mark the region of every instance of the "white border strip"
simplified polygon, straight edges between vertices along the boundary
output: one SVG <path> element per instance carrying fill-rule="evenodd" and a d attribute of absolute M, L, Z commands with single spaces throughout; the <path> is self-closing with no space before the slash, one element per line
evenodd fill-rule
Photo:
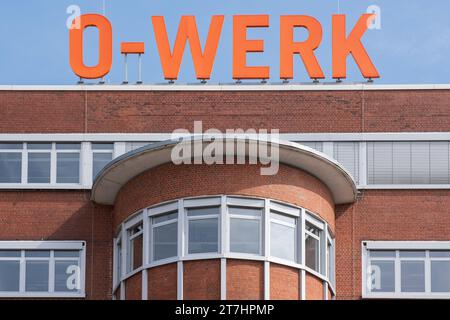
<path fill-rule="evenodd" d="M 86 241 L 0 241 L 0 249 L 7 250 L 80 250 L 84 249 L 86 245 Z"/>
<path fill-rule="evenodd" d="M 2 133 L 0 136 L 0 141 L 9 142 L 43 142 L 47 141 L 54 142 L 151 142 L 158 142 L 172 139 L 172 133 L 48 133 Z M 371 133 L 283 133 L 279 135 L 279 139 L 297 142 L 329 142 L 352 141 L 356 142 L 373 141 L 450 141 L 450 132 L 389 132 L 377 133 L 373 132 Z M 257 136 L 249 134 L 244 137 L 255 137 Z M 271 134 L 268 134 L 269 139 Z"/>
<path fill-rule="evenodd" d="M 312 83 L 294 83 L 286 84 L 274 83 L 263 84 L 249 81 L 243 84 L 202 84 L 198 83 L 186 84 L 170 84 L 166 83 L 146 85 L 100 85 L 96 84 L 78 85 L 0 85 L 0 91 L 358 91 L 363 90 L 367 91 L 388 90 L 445 90 L 450 89 L 450 84 L 379 84 L 357 83 L 345 83 L 325 82 L 316 84 Z"/>
<path fill-rule="evenodd" d="M 363 246 L 368 250 L 450 250 L 450 241 L 363 241 Z"/>

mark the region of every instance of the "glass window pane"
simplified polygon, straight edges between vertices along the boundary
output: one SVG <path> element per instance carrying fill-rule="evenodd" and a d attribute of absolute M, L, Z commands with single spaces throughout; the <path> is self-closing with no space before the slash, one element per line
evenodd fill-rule
<path fill-rule="evenodd" d="M 423 261 L 401 261 L 401 292 L 425 292 L 425 267 Z"/>
<path fill-rule="evenodd" d="M 0 153 L 0 183 L 21 183 L 21 177 L 22 171 L 21 167 L 22 163 L 22 153 Z"/>
<path fill-rule="evenodd" d="M 19 250 L 0 250 L 0 257 L 20 257 L 21 255 L 21 251 Z"/>
<path fill-rule="evenodd" d="M 122 276 L 122 246 L 120 241 L 118 244 L 117 242 L 117 253 L 118 253 L 116 262 L 117 264 L 117 268 L 116 281 L 119 282 Z"/>
<path fill-rule="evenodd" d="M 320 248 L 320 244 L 319 240 L 308 235 L 305 235 L 305 262 L 306 266 L 316 271 L 319 271 Z"/>
<path fill-rule="evenodd" d="M 108 163 L 112 161 L 112 153 L 94 153 L 93 156 L 93 177 L 94 179 L 97 175 Z"/>
<path fill-rule="evenodd" d="M 80 153 L 57 153 L 57 183 L 79 183 L 79 178 L 80 172 L 79 174 L 80 166 L 79 162 L 80 160 Z"/>
<path fill-rule="evenodd" d="M 56 145 L 56 149 L 59 150 L 80 150 L 81 148 L 81 144 L 79 143 L 57 143 Z"/>
<path fill-rule="evenodd" d="M 400 251 L 399 254 L 400 257 L 403 258 L 425 258 L 425 251 Z"/>
<path fill-rule="evenodd" d="M 335 258 L 334 245 L 334 241 L 333 239 L 333 243 L 328 246 L 329 253 L 328 256 L 328 276 L 332 284 L 335 285 Z"/>
<path fill-rule="evenodd" d="M 220 213 L 220 207 L 206 207 L 204 208 L 196 208 L 188 209 L 188 216 L 193 216 L 212 215 L 219 215 Z"/>
<path fill-rule="evenodd" d="M 66 261 L 57 260 L 55 263 L 55 292 L 76 292 L 80 290 L 80 270 L 78 265 L 78 261 L 74 260 L 70 261 Z"/>
<path fill-rule="evenodd" d="M 0 150 L 18 150 L 23 149 L 23 144 L 21 143 L 0 143 Z"/>
<path fill-rule="evenodd" d="M 450 292 L 450 261 L 431 261 L 431 292 Z"/>
<path fill-rule="evenodd" d="M 50 153 L 28 153 L 28 183 L 50 183 Z"/>
<path fill-rule="evenodd" d="M 296 224 L 296 217 L 289 216 L 272 212 L 271 213 L 271 219 L 277 220 L 288 223 L 294 225 Z"/>
<path fill-rule="evenodd" d="M 128 267 L 128 272 L 130 272 L 137 269 L 142 266 L 143 262 L 143 235 L 141 234 L 135 238 L 131 240 L 130 239 L 129 246 Z"/>
<path fill-rule="evenodd" d="M 112 143 L 92 143 L 91 148 L 92 146 L 92 150 L 113 150 L 114 148 L 114 144 Z"/>
<path fill-rule="evenodd" d="M 371 292 L 395 292 L 395 265 L 394 261 L 385 261 L 379 260 L 381 261 L 372 261 L 371 264 L 372 273 Z"/>
<path fill-rule="evenodd" d="M 395 258 L 396 256 L 396 252 L 394 251 L 377 251 L 371 250 L 370 253 L 370 257 L 375 258 Z"/>
<path fill-rule="evenodd" d="M 32 250 L 28 251 L 25 251 L 25 257 L 50 257 L 50 251 L 46 250 Z"/>
<path fill-rule="evenodd" d="M 317 227 L 312 224 L 308 222 L 306 222 L 305 229 L 311 233 L 315 235 L 319 236 L 320 231 Z"/>
<path fill-rule="evenodd" d="M 177 248 L 178 230 L 178 226 L 176 222 L 165 225 L 153 228 L 153 259 L 154 261 L 163 259 L 177 256 Z"/>
<path fill-rule="evenodd" d="M 32 150 L 51 150 L 52 148 L 52 144 L 50 143 L 27 143 L 27 149 Z"/>
<path fill-rule="evenodd" d="M 20 261 L 0 261 L 0 291 L 9 292 L 19 292 L 20 272 Z"/>
<path fill-rule="evenodd" d="M 79 258 L 80 252 L 77 250 L 69 251 L 63 250 L 59 250 L 54 252 L 54 257 L 57 258 L 63 257 L 64 258 L 72 257 L 75 258 Z"/>
<path fill-rule="evenodd" d="M 201 253 L 218 252 L 218 218 L 207 219 L 193 220 L 189 221 L 188 234 L 189 239 L 188 244 L 188 253 L 192 254 L 195 253 Z"/>
<path fill-rule="evenodd" d="M 229 214 L 239 215 L 248 216 L 261 216 L 261 209 L 256 208 L 252 208 L 234 207 L 229 207 Z"/>
<path fill-rule="evenodd" d="M 258 254 L 260 253 L 260 220 L 252 220 L 232 218 L 230 220 L 230 248 L 231 252 Z"/>
<path fill-rule="evenodd" d="M 176 219 L 178 218 L 178 214 L 177 212 L 173 212 L 173 213 L 164 214 L 159 216 L 153 217 L 152 218 L 152 223 L 153 225 L 167 221 Z"/>
<path fill-rule="evenodd" d="M 295 228 L 271 222 L 271 236 L 270 244 L 271 248 L 271 256 L 289 260 L 295 261 L 295 242 L 296 244 Z"/>
<path fill-rule="evenodd" d="M 450 251 L 445 251 L 441 250 L 443 251 L 430 251 L 429 253 L 430 257 L 435 258 L 450 258 Z"/>
<path fill-rule="evenodd" d="M 137 234 L 143 231 L 143 224 L 142 223 L 135 225 L 136 226 L 130 228 L 128 231 L 130 236 Z"/>
<path fill-rule="evenodd" d="M 49 261 L 26 261 L 26 281 L 25 283 L 27 292 L 48 292 L 49 270 Z"/>

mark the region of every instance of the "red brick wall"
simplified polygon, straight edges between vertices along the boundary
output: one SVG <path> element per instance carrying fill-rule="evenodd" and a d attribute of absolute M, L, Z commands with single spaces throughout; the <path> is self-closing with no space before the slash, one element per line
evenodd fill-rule
<path fill-rule="evenodd" d="M 450 131 L 450 122 L 448 121 L 450 114 L 450 90 L 404 90 L 400 91 L 369 91 L 364 92 L 364 125 L 362 129 L 363 132 L 446 132 Z"/>
<path fill-rule="evenodd" d="M 323 281 L 315 276 L 307 272 L 306 271 L 305 288 L 306 296 L 306 300 L 323 300 L 324 298 L 324 290 Z"/>
<path fill-rule="evenodd" d="M 291 267 L 270 263 L 270 299 L 277 300 L 300 300 L 300 283 L 299 270 Z"/>
<path fill-rule="evenodd" d="M 72 133 L 97 132 L 170 132 L 177 128 L 192 128 L 194 120 L 204 120 L 204 128 L 278 128 L 283 132 L 421 132 L 450 131 L 450 90 L 361 91 L 203 92 L 130 92 L 0 91 L 0 133 Z M 134 179 L 119 195 L 117 213 L 113 225 L 110 208 L 91 204 L 89 191 L 0 191 L 0 240 L 87 240 L 86 292 L 88 299 L 111 299 L 112 229 L 128 215 L 138 209 L 154 203 L 190 195 L 226 193 L 270 197 L 305 206 L 327 217 L 332 217 L 333 209 L 328 192 L 318 183 L 298 170 L 282 166 L 279 176 L 261 177 L 256 166 L 245 168 L 229 167 L 215 171 L 215 167 L 201 168 L 183 167 L 183 176 L 178 175 L 180 168 L 161 167 Z M 367 191 L 355 205 L 339 206 L 336 210 L 337 298 L 361 298 L 361 240 L 450 240 L 450 190 L 384 191 Z M 162 285 L 172 288 L 165 291 L 169 297 L 176 297 L 176 266 L 171 265 L 167 274 L 173 275 Z M 319 192 L 320 198 L 302 198 L 299 189 Z M 157 286 L 150 286 L 152 279 L 149 275 L 149 297 L 161 297 Z M 316 288 L 317 279 L 307 276 L 307 288 Z M 161 183 L 175 177 L 177 182 L 170 185 Z M 305 189 L 305 182 L 312 182 L 313 189 Z M 239 293 L 228 287 L 231 296 Z M 320 298 L 323 292 L 310 292 Z M 292 183 L 287 191 L 285 181 Z M 149 274 L 156 273 L 161 269 L 155 268 Z M 163 188 L 152 188 L 155 184 Z M 333 226 L 334 220 L 327 219 Z"/>
<path fill-rule="evenodd" d="M 343 299 L 361 298 L 361 242 L 365 240 L 410 241 L 414 240 L 423 241 L 450 241 L 450 190 L 373 190 L 364 192 L 361 199 L 355 205 L 338 207 L 336 215 L 336 249 L 337 257 L 336 266 L 337 288 L 337 299 Z"/>
<path fill-rule="evenodd" d="M 0 120 L 0 133 L 14 133 L 37 132 L 41 133 L 80 132 L 170 132 L 178 128 L 191 128 L 195 120 L 203 120 L 205 128 L 217 128 L 223 130 L 229 128 L 279 128 L 281 132 L 375 132 L 450 131 L 450 90 L 418 90 L 380 91 L 251 91 L 201 92 L 172 91 L 166 92 L 151 91 L 145 92 L 91 91 L 87 92 L 79 91 L 0 91 L 0 109 L 2 113 Z"/>
<path fill-rule="evenodd" d="M 264 263 L 257 261 L 239 260 L 227 259 L 227 300 L 260 300 L 264 299 Z"/>
<path fill-rule="evenodd" d="M 258 261 L 227 259 L 227 300 L 264 300 L 264 262 Z M 184 273 L 183 278 L 184 299 L 193 300 L 220 299 L 221 285 L 220 259 L 212 260 L 196 260 L 183 262 Z M 299 269 L 272 263 L 270 270 L 270 298 L 274 300 L 300 300 L 300 282 Z M 177 264 L 173 263 L 154 268 L 148 269 L 148 287 L 150 300 L 173 300 L 177 298 Z M 125 283 L 127 300 L 141 300 L 141 272 L 127 279 Z M 323 299 L 323 288 L 322 281 L 307 273 L 306 290 L 308 299 Z M 117 291 L 116 296 L 120 296 L 120 291 Z"/>
<path fill-rule="evenodd" d="M 111 299 L 112 283 L 112 231 L 111 208 L 93 204 L 90 200 L 90 193 L 82 191 L 5 191 L 0 193 L 0 240 L 85 240 L 87 244 L 86 267 L 86 294 L 88 299 Z"/>
<path fill-rule="evenodd" d="M 53 91 L 54 92 L 42 91 L 0 91 L 0 108 L 2 115 L 0 118 L 0 133 L 81 133 L 85 132 L 85 93 L 81 92 Z"/>
<path fill-rule="evenodd" d="M 177 264 L 175 263 L 170 264 L 148 269 L 148 296 L 149 300 L 177 300 Z"/>
<path fill-rule="evenodd" d="M 139 272 L 126 280 L 125 283 L 125 292 L 126 300 L 142 300 L 142 274 Z"/>
<path fill-rule="evenodd" d="M 320 215 L 329 223 L 330 227 L 334 230 L 334 205 L 328 188 L 316 178 L 298 169 L 284 165 L 280 165 L 280 169 L 277 175 L 271 176 L 260 176 L 260 166 L 254 165 L 237 165 L 233 166 L 221 165 L 210 166 L 204 165 L 180 165 L 166 164 L 147 171 L 129 181 L 121 190 L 117 196 L 114 211 L 114 222 L 115 228 L 129 216 L 142 208 L 162 202 L 190 196 L 213 195 L 221 194 L 265 197 L 283 201 L 304 207 Z"/>
<path fill-rule="evenodd" d="M 220 277 L 221 273 L 220 266 L 220 260 L 214 260 L 187 261 L 183 263 L 183 268 L 184 272 L 183 279 L 183 298 L 186 300 L 216 300 L 220 299 L 220 293 L 221 289 L 220 284 Z"/>

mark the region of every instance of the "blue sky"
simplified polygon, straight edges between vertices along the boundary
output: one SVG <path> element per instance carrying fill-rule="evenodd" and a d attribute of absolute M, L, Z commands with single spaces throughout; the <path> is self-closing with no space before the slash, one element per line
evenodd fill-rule
<path fill-rule="evenodd" d="M 337 0 L 234 0 L 106 0 L 106 15 L 113 25 L 114 47 L 114 60 L 112 69 L 106 80 L 110 83 L 120 83 L 123 79 L 123 64 L 119 49 L 121 41 L 145 41 L 147 51 L 143 59 L 143 80 L 147 83 L 159 83 L 164 82 L 150 19 L 151 15 L 164 15 L 171 41 L 175 38 L 180 16 L 184 14 L 196 15 L 202 41 L 206 38 L 211 14 L 225 14 L 225 22 L 213 72 L 210 83 L 223 83 L 232 82 L 231 70 L 232 44 L 232 14 L 270 14 L 270 29 L 249 30 L 248 38 L 265 39 L 265 54 L 249 54 L 249 65 L 269 65 L 271 69 L 271 82 L 278 82 L 279 54 L 279 16 L 285 14 L 304 14 L 314 16 L 322 23 L 324 35 L 321 46 L 317 51 L 317 56 L 329 82 L 331 79 L 331 15 L 339 12 L 347 15 L 347 26 L 352 27 L 369 5 L 378 5 L 381 10 L 381 29 L 368 31 L 364 37 L 364 44 L 382 77 L 376 83 L 450 83 L 450 21 L 447 16 L 450 11 L 450 1 L 444 0 L 425 1 L 421 0 L 340 0 L 340 6 Z M 78 80 L 69 67 L 67 17 L 66 8 L 71 5 L 78 5 L 83 13 L 103 13 L 103 0 L 28 0 L 24 1 L 1 1 L 0 10 L 0 84 L 73 84 Z M 186 50 L 178 83 L 196 83 L 189 50 Z M 86 62 L 93 65 L 96 61 L 96 31 L 86 31 Z M 348 59 L 348 82 L 359 82 L 364 80 L 352 59 Z M 295 82 L 310 82 L 298 57 L 295 61 Z M 130 81 L 136 81 L 136 61 L 132 58 L 130 62 Z M 307 35 L 299 31 L 295 38 L 300 40 Z"/>

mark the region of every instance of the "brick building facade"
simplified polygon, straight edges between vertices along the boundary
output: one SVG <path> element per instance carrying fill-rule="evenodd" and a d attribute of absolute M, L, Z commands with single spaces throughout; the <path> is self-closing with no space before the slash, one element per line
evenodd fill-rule
<path fill-rule="evenodd" d="M 426 298 L 450 298 L 450 86 L 310 85 L 268 85 L 190 86 L 155 86 L 4 87 L 0 89 L 0 278 L 0 297 L 41 297 L 107 299 L 295 299 Z M 169 158 L 171 133 L 180 127 L 193 131 L 194 121 L 202 121 L 203 129 L 280 129 L 280 169 L 275 176 L 260 176 L 260 165 L 174 165 Z M 248 237 L 241 236 L 248 229 Z"/>

